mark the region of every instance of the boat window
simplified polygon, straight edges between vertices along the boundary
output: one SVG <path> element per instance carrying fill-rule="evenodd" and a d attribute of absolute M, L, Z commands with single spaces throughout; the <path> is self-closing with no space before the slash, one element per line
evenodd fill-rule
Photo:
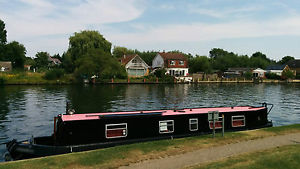
<path fill-rule="evenodd" d="M 193 119 L 189 119 L 189 130 L 192 131 L 197 131 L 198 129 L 198 119 L 196 118 L 191 118 Z"/>
<path fill-rule="evenodd" d="M 245 116 L 243 115 L 239 115 L 237 116 L 232 116 L 232 127 L 241 127 L 245 126 Z"/>
<path fill-rule="evenodd" d="M 218 117 L 220 118 L 216 121 L 215 122 L 215 129 L 222 129 L 222 117 Z M 209 121 L 209 128 L 212 129 L 213 129 L 213 121 Z"/>
<path fill-rule="evenodd" d="M 127 123 L 122 123 L 118 124 L 106 124 L 105 128 L 106 134 L 106 138 L 115 138 L 126 137 L 128 132 L 127 131 Z"/>
<path fill-rule="evenodd" d="M 166 120 L 162 121 L 159 121 L 159 132 L 160 134 L 167 133 L 173 133 L 174 131 L 174 120 Z"/>

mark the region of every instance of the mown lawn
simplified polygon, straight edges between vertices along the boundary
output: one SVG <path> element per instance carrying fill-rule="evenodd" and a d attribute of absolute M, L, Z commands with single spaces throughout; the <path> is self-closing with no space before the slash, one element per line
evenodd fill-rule
<path fill-rule="evenodd" d="M 253 153 L 249 153 L 247 154 L 229 158 L 221 161 L 217 161 L 207 164 L 203 164 L 198 166 L 190 167 L 190 169 L 237 169 L 235 168 L 244 169 L 293 169 L 300 168 L 300 144 L 296 144 L 298 145 L 292 145 L 279 147 L 263 151 Z"/>
<path fill-rule="evenodd" d="M 42 168 L 46 169 L 67 168 L 115 168 L 135 162 L 137 162 L 149 159 L 155 159 L 172 155 L 180 154 L 191 151 L 203 148 L 250 140 L 271 136 L 297 132 L 300 132 L 300 124 L 287 126 L 269 128 L 238 132 L 231 132 L 225 133 L 225 137 L 222 137 L 219 132 L 214 139 L 210 135 L 206 135 L 168 140 L 164 140 L 132 144 L 84 152 L 74 153 L 62 155 L 26 160 L 1 163 L 0 165 L 0 169 L 14 168 L 15 169 L 38 169 Z"/>

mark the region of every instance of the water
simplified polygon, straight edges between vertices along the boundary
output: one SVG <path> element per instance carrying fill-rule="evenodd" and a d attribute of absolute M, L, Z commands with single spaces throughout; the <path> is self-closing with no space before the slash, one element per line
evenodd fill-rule
<path fill-rule="evenodd" d="M 199 84 L 157 85 L 153 84 L 149 85 L 138 84 L 136 85 L 118 85 L 76 86 L 0 86 L 0 143 L 8 141 L 14 138 L 21 140 L 26 139 L 32 136 L 41 136 L 50 135 L 53 130 L 53 118 L 58 114 L 65 112 L 66 101 L 70 101 L 75 109 L 77 113 L 94 112 L 119 111 L 138 110 L 165 109 L 170 109 L 188 107 L 206 107 L 248 105 L 257 105 L 262 102 L 274 103 L 274 107 L 269 117 L 273 122 L 275 126 L 300 123 L 300 84 Z M 2 155 L 5 151 L 5 146 L 0 144 L 0 161 L 3 161 Z"/>

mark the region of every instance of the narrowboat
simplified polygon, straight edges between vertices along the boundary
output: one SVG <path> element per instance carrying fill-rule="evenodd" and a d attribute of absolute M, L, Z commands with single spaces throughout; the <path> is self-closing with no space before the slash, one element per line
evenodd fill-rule
<path fill-rule="evenodd" d="M 147 141 L 162 139 L 174 138 L 192 136 L 211 133 L 214 126 L 217 131 L 224 127 L 224 131 L 246 130 L 272 126 L 272 122 L 268 120 L 268 115 L 272 108 L 266 102 L 259 106 L 214 107 L 208 108 L 188 108 L 173 110 L 156 110 L 121 112 L 93 113 L 78 114 L 71 110 L 67 110 L 66 114 L 61 114 L 54 118 L 54 131 L 51 136 L 37 137 L 33 137 L 27 140 L 23 141 L 12 140 L 6 144 L 8 152 L 5 156 L 6 160 L 15 160 L 53 155 L 83 151 L 125 144 Z M 214 123 L 208 120 L 209 116 L 209 112 L 220 112 Z"/>

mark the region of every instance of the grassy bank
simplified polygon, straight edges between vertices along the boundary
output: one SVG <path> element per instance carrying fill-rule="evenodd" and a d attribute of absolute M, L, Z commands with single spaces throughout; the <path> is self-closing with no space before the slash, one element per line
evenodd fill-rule
<path fill-rule="evenodd" d="M 21 169 L 29 168 L 33 169 L 42 168 L 116 168 L 122 165 L 127 165 L 131 163 L 149 159 L 154 159 L 187 152 L 203 148 L 249 140 L 267 137 L 269 136 L 280 135 L 289 133 L 300 132 L 300 124 L 294 125 L 279 127 L 268 128 L 256 130 L 237 132 L 231 132 L 225 133 L 224 139 L 219 133 L 215 139 L 211 138 L 211 135 L 207 135 L 192 137 L 169 140 L 164 140 L 140 143 L 121 146 L 84 152 L 61 155 L 21 161 L 9 162 L 0 164 L 0 168 L 16 168 Z"/>
<path fill-rule="evenodd" d="M 41 73 L 23 72 L 11 72 L 9 73 L 0 73 L 0 86 L 1 84 L 8 85 L 18 85 L 25 84 L 23 85 L 30 84 L 34 84 L 32 85 L 39 84 L 70 84 L 74 82 L 74 78 L 70 75 L 67 74 L 62 77 L 58 79 L 53 80 L 49 80 L 45 79 L 45 73 Z"/>
<path fill-rule="evenodd" d="M 297 145 L 292 145 L 279 147 L 268 150 L 252 153 L 250 153 L 236 157 L 232 157 L 221 161 L 215 161 L 211 163 L 199 165 L 199 166 L 190 167 L 190 169 L 233 169 L 237 168 L 242 169 L 254 169 L 252 168 L 259 169 L 288 169 L 299 168 L 300 164 L 300 146 L 299 144 Z"/>

